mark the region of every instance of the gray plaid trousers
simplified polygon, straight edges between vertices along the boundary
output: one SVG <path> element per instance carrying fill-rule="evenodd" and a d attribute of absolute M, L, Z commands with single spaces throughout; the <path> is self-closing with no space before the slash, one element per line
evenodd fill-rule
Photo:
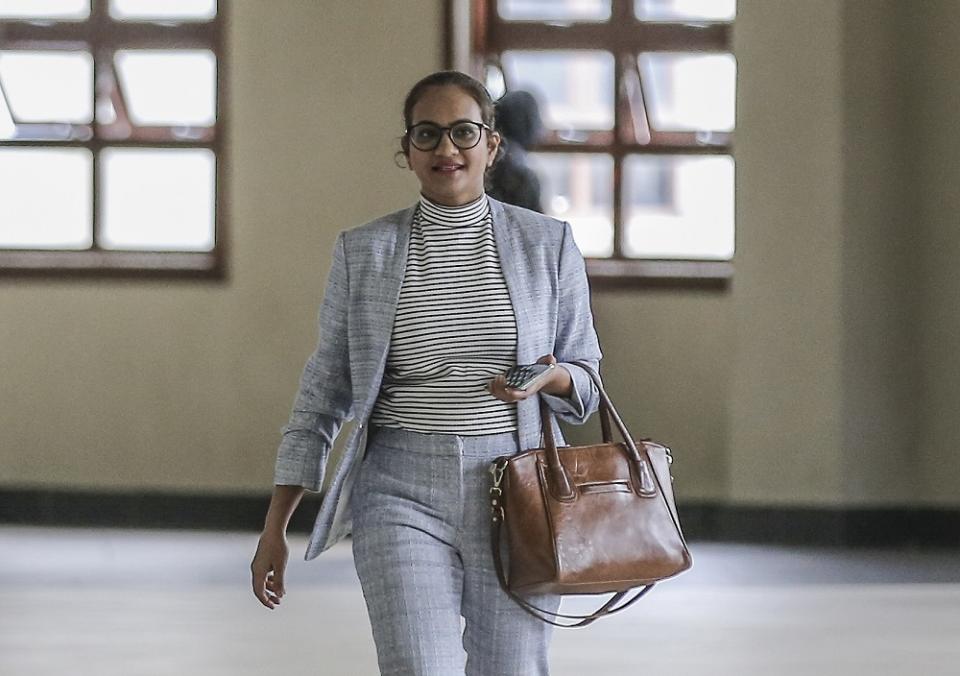
<path fill-rule="evenodd" d="M 517 436 L 511 433 L 473 437 L 373 428 L 351 501 L 354 559 L 368 609 L 382 676 L 547 676 L 547 652 L 552 627 L 528 615 L 499 588 L 490 551 L 489 464 L 497 457 L 517 452 Z M 532 597 L 534 604 L 557 611 L 560 597 Z"/>

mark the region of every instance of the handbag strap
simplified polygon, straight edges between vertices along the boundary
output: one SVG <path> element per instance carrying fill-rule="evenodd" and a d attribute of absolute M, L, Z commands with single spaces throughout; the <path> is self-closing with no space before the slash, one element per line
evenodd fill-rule
<path fill-rule="evenodd" d="M 610 426 L 610 420 L 612 419 L 632 458 L 636 461 L 640 461 L 642 457 L 641 453 L 604 387 L 600 375 L 590 363 L 579 360 L 572 360 L 570 363 L 579 367 L 585 371 L 591 379 L 596 387 L 600 398 L 599 408 L 601 417 L 601 424 L 604 442 L 608 443 L 612 441 Z"/>
<path fill-rule="evenodd" d="M 611 615 L 627 608 L 637 601 L 653 588 L 654 584 L 645 585 L 626 601 L 617 605 L 630 591 L 616 592 L 597 610 L 587 615 L 573 615 L 550 611 L 533 605 L 515 592 L 509 589 L 504 570 L 501 553 L 501 518 L 495 513 L 491 530 L 491 543 L 495 570 L 502 590 L 508 594 L 524 611 L 542 621 L 557 627 L 572 628 L 587 626 L 602 617 Z M 558 622 L 550 618 L 560 618 L 580 621 L 572 623 L 564 623 Z"/>
<path fill-rule="evenodd" d="M 598 390 L 600 401 L 601 426 L 605 443 L 612 443 L 609 419 L 612 418 L 624 442 L 627 454 L 637 467 L 637 476 L 642 476 L 644 461 L 652 469 L 652 464 L 645 448 L 641 454 L 633 439 L 604 389 L 599 375 L 590 364 L 582 361 L 571 361 L 570 363 L 582 368 L 588 373 Z M 547 480 L 555 497 L 563 501 L 574 500 L 575 490 L 571 479 L 560 460 L 555 438 L 550 411 L 543 397 L 539 397 L 539 404 L 544 451 L 547 469 Z"/>

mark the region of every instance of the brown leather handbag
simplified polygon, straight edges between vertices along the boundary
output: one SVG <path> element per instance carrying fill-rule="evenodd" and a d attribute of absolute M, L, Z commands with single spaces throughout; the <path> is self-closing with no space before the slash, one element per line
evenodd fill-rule
<path fill-rule="evenodd" d="M 493 513 L 492 542 L 494 563 L 501 586 L 524 610 L 555 626 L 584 626 L 603 616 L 625 609 L 651 590 L 654 584 L 689 569 L 693 562 L 683 536 L 675 506 L 670 469 L 672 458 L 669 448 L 649 440 L 634 441 L 603 388 L 600 377 L 588 363 L 572 362 L 588 371 L 600 392 L 600 414 L 603 442 L 595 445 L 557 448 L 548 409 L 541 398 L 540 407 L 544 447 L 497 459 L 492 465 L 493 483 L 490 492 Z M 520 596 L 531 594 L 597 594 L 614 593 L 613 597 L 590 615 L 563 615 L 536 607 Z M 611 418 L 623 441 L 614 443 L 611 433 Z M 509 576 L 505 571 L 501 549 L 507 548 Z M 550 617 L 580 620 L 571 624 L 561 624 Z"/>

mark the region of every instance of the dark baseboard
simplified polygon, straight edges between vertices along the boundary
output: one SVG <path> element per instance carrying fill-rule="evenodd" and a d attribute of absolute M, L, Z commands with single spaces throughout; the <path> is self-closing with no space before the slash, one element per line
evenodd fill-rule
<path fill-rule="evenodd" d="M 750 506 L 702 503 L 685 505 L 679 509 L 685 535 L 692 540 L 794 545 L 857 547 L 960 547 L 960 509 L 913 507 L 862 507 L 848 508 L 764 506 Z"/>
<path fill-rule="evenodd" d="M 269 496 L 252 496 L 248 494 L 188 494 L 168 492 L 147 492 L 125 493 L 90 491 L 68 491 L 44 489 L 18 489 L 0 488 L 0 524 L 92 527 L 195 529 L 206 530 L 245 530 L 258 531 L 262 528 L 269 500 Z M 291 520 L 289 529 L 294 532 L 310 532 L 318 503 L 315 495 L 307 494 Z"/>
<path fill-rule="evenodd" d="M 960 509 L 896 507 L 868 508 L 783 507 L 747 506 L 688 501 L 680 507 L 680 516 L 686 536 L 693 541 L 708 541 L 811 546 L 878 547 L 960 547 Z M 268 496 L 189 494 L 154 492 L 126 493 L 0 488 L 0 524 L 93 527 L 157 528 L 257 531 L 261 529 L 269 500 Z M 290 532 L 309 533 L 318 507 L 317 495 L 309 493 L 291 521 Z"/>

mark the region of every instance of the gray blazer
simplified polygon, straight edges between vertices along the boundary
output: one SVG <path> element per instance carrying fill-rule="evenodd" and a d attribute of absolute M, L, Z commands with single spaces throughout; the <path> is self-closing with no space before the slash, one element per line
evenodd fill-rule
<path fill-rule="evenodd" d="M 320 491 L 331 447 L 345 420 L 357 419 L 322 501 L 304 559 L 311 560 L 350 531 L 349 495 L 351 486 L 365 449 L 367 421 L 379 393 L 389 347 L 397 302 L 405 270 L 413 206 L 340 234 L 334 248 L 333 261 L 319 315 L 319 341 L 305 366 L 290 419 L 284 429 L 276 463 L 274 483 L 278 485 L 299 485 L 313 491 Z M 582 359 L 598 366 L 601 354 L 594 328 L 584 262 L 567 224 L 534 212 L 490 199 L 494 235 L 505 280 L 518 325 L 517 363 L 530 363 L 551 352 L 572 376 L 574 392 L 569 399 L 542 395 L 556 417 L 577 424 L 583 423 L 600 403 L 596 387 L 582 368 L 565 362 Z M 518 436 L 521 449 L 538 448 L 541 434 L 536 396 L 518 403 Z"/>

